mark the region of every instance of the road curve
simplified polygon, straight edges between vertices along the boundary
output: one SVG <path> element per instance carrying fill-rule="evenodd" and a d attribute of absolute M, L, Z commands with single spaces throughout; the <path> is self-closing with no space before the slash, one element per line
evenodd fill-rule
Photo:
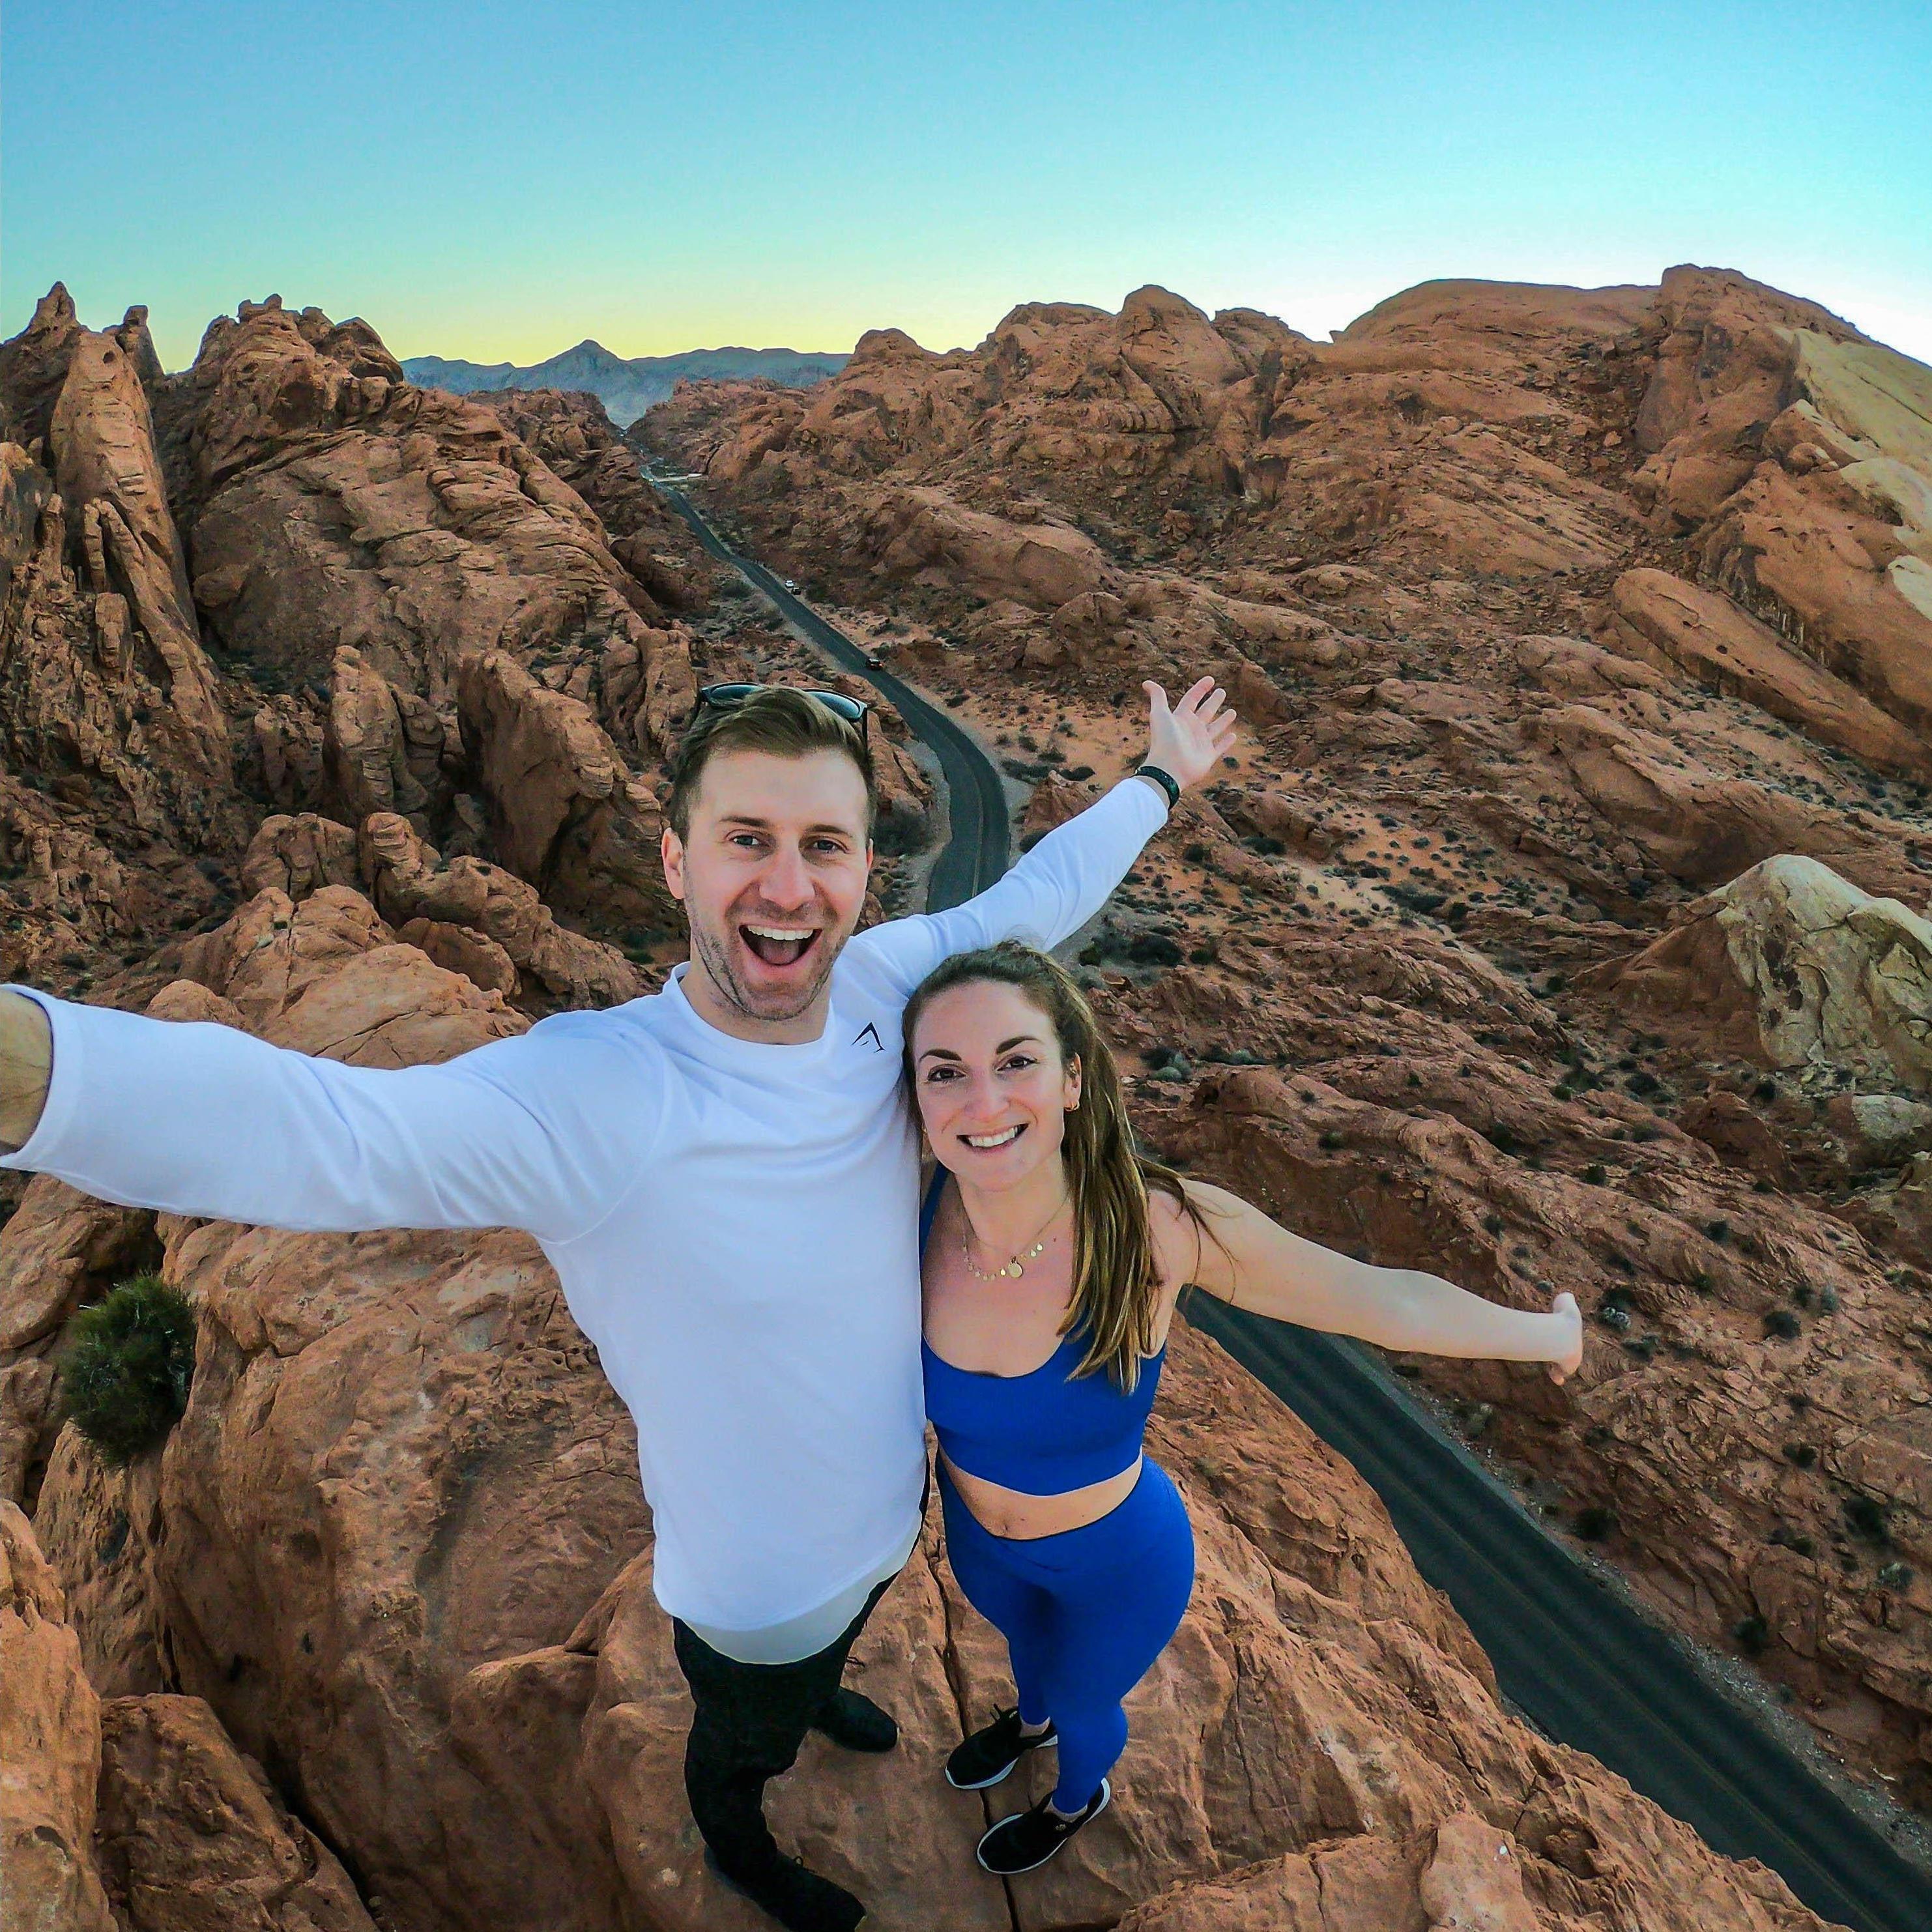
<path fill-rule="evenodd" d="M 1010 863 L 1010 818 L 1003 784 L 991 762 L 961 725 L 890 674 L 874 667 L 862 650 L 796 596 L 764 565 L 732 550 L 684 493 L 644 470 L 645 478 L 686 523 L 707 552 L 734 571 L 767 599 L 787 623 L 808 638 L 842 667 L 868 682 L 890 701 L 914 733 L 932 749 L 940 760 L 949 796 L 950 836 L 928 876 L 928 910 L 941 910 L 976 895 L 1001 877 Z"/>
<path fill-rule="evenodd" d="M 1491 1659 L 1504 1693 L 1542 1732 L 1594 1756 L 1729 1857 L 1760 1859 L 1821 1917 L 1868 1932 L 1932 1932 L 1932 1880 L 1725 1688 L 1694 1665 L 1683 1643 L 1621 1601 L 1461 1443 L 1448 1436 L 1373 1351 L 1350 1340 L 1244 1315 L 1208 1296 L 1195 1294 L 1186 1313 L 1359 1472 L 1382 1499 L 1420 1574 L 1446 1593 Z M 1010 863 L 1009 818 L 998 772 L 956 722 L 869 662 L 860 649 L 794 596 L 763 566 L 730 550 L 682 491 L 645 472 L 706 549 L 764 595 L 786 621 L 884 694 L 940 758 L 951 798 L 951 839 L 932 872 L 928 904 L 934 910 L 956 903 L 996 880 Z"/>

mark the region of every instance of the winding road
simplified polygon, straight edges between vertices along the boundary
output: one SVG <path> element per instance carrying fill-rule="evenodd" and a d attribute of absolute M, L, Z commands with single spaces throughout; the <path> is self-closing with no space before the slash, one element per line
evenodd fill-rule
<path fill-rule="evenodd" d="M 1542 1733 L 1592 1754 L 1729 1857 L 1758 1859 L 1780 1874 L 1798 1898 L 1824 1918 L 1870 1932 L 1932 1932 L 1932 1877 L 1902 1855 L 1882 1832 L 1696 1661 L 1688 1645 L 1623 1602 L 1463 1444 L 1448 1435 L 1373 1350 L 1352 1340 L 1243 1315 L 1211 1298 L 1193 1296 L 1186 1313 L 1355 1468 L 1381 1497 L 1422 1576 L 1446 1593 L 1491 1659 L 1505 1696 Z M 934 910 L 956 903 L 994 882 L 1009 865 L 1010 824 L 1000 777 L 979 746 L 955 721 L 880 669 L 760 564 L 730 550 L 682 492 L 644 470 L 646 476 L 709 551 L 764 596 L 794 631 L 881 692 L 939 757 L 951 800 L 951 838 L 932 872 L 928 904 Z"/>

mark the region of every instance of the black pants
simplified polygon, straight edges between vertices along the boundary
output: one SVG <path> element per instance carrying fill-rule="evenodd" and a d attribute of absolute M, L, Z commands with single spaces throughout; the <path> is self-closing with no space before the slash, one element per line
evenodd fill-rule
<path fill-rule="evenodd" d="M 766 1782 L 790 1769 L 813 1723 L 838 1690 L 850 1652 L 867 1618 L 894 1579 L 887 1578 L 874 1588 L 853 1621 L 833 1642 L 806 1658 L 777 1665 L 747 1663 L 725 1656 L 707 1644 L 680 1619 L 674 1619 L 674 1649 L 696 1706 L 685 1759 L 685 1783 L 692 1814 L 722 1868 L 728 1874 L 756 1873 L 779 1856 L 762 1810 Z"/>

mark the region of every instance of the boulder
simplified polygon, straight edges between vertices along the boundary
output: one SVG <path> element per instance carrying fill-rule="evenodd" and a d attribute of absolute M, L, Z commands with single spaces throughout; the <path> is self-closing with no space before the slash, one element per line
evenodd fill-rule
<path fill-rule="evenodd" d="M 324 743 L 325 762 L 345 818 L 354 824 L 374 812 L 394 812 L 410 818 L 428 836 L 432 807 L 446 807 L 451 788 L 441 769 L 446 734 L 442 722 L 424 701 L 410 693 L 398 693 L 350 646 L 344 646 L 334 655 Z"/>
<path fill-rule="evenodd" d="M 561 925 L 531 883 L 486 861 L 460 854 L 444 867 L 436 850 L 422 842 L 408 822 L 394 814 L 376 814 L 365 820 L 357 836 L 360 863 L 376 902 L 396 924 L 439 962 L 466 973 L 472 960 L 482 971 L 477 986 L 498 989 L 504 996 L 540 988 L 554 1000 L 608 1006 L 637 996 L 644 986 L 636 968 L 615 948 Z"/>
<path fill-rule="evenodd" d="M 647 926 L 676 923 L 677 916 L 664 880 L 659 847 L 663 824 L 652 788 L 632 772 L 584 701 L 536 682 L 508 652 L 488 651 L 463 660 L 458 693 L 464 746 L 488 805 L 493 846 L 506 868 L 536 887 L 551 907 Z"/>
<path fill-rule="evenodd" d="M 1764 860 L 1688 908 L 1681 922 L 1634 956 L 1580 976 L 1654 1012 L 1678 1016 L 1714 1045 L 1781 1070 L 1823 1075 L 1844 1073 L 1921 1094 L 1932 1093 L 1932 923 L 1896 900 L 1869 895 L 1814 858 L 1783 854 Z"/>
<path fill-rule="evenodd" d="M 117 1932 L 95 1864 L 93 1842 L 101 1759 L 99 1700 L 82 1670 L 79 1639 L 64 1619 L 64 1599 L 24 1514 L 14 1503 L 0 1498 L 0 1927 L 5 1932 Z"/>
<path fill-rule="evenodd" d="M 296 814 L 276 814 L 265 819 L 256 830 L 239 868 L 242 890 L 251 897 L 272 886 L 292 901 L 302 899 L 326 884 L 356 888 L 360 883 L 356 833 L 350 826 L 310 812 Z"/>
<path fill-rule="evenodd" d="M 375 1923 L 338 1859 L 277 1794 L 258 1763 L 236 1750 L 207 1704 L 198 1697 L 153 1695 L 110 1698 L 101 1706 L 102 1762 L 98 1832 L 102 1877 L 121 1919 L 130 1932 L 375 1932 Z"/>
<path fill-rule="evenodd" d="M 1530 744 L 1552 756 L 1590 806 L 1652 865 L 1688 886 L 1711 886 L 1780 854 L 1810 856 L 1875 892 L 1922 890 L 1920 873 L 1900 832 L 1846 812 L 1814 804 L 1748 778 L 1720 775 L 1653 730 L 1625 725 L 1597 706 L 1574 703 L 1537 713 L 1523 721 L 1522 734 Z"/>
<path fill-rule="evenodd" d="M 988 601 L 1008 597 L 1042 612 L 1052 612 L 1086 595 L 1117 592 L 1119 579 L 1095 543 L 1078 530 L 1056 521 L 1021 524 L 962 505 L 938 490 L 914 487 L 897 493 L 881 505 L 874 520 L 874 538 L 884 569 L 892 575 L 932 578 L 957 586 Z"/>
<path fill-rule="evenodd" d="M 170 1688 L 165 1626 L 156 1579 L 154 1552 L 165 1531 L 160 1505 L 160 1456 L 146 1454 L 122 1468 L 106 1462 L 70 1421 L 59 1431 L 34 1507 L 35 1529 L 63 1589 L 68 1619 L 80 1637 L 82 1665 L 90 1683 L 103 1698 L 139 1696 Z"/>
<path fill-rule="evenodd" d="M 1723 595 L 1694 586 L 1660 570 L 1646 568 L 1626 572 L 1614 584 L 1597 632 L 1600 642 L 1664 668 L 1679 671 L 1712 688 L 1746 699 L 1819 740 L 1864 759 L 1879 770 L 1922 779 L 1932 777 L 1932 753 L 1922 738 L 1854 688 L 1792 648 L 1769 626 L 1750 616 Z"/>

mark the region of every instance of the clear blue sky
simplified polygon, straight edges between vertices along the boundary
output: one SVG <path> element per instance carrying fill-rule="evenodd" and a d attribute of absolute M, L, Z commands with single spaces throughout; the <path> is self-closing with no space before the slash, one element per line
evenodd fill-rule
<path fill-rule="evenodd" d="M 371 321 L 395 352 L 532 361 L 590 335 L 626 355 L 729 343 L 842 350 L 868 326 L 896 324 L 934 348 L 975 342 L 1017 302 L 1068 298 L 1107 304 L 1154 280 L 1204 305 L 1262 307 L 1318 335 L 1419 280 L 1467 275 L 1581 284 L 1651 280 L 1678 260 L 1729 266 L 1826 304 L 1882 340 L 1932 360 L 1932 7 L 1922 0 L 1634 4 L 1585 0 L 1253 4 L 1245 0 L 975 0 L 969 4 L 451 0 L 8 0 L 0 25 L 0 335 L 16 332 L 57 277 L 96 326 L 145 301 L 168 366 L 186 364 L 209 316 L 267 293 Z"/>

